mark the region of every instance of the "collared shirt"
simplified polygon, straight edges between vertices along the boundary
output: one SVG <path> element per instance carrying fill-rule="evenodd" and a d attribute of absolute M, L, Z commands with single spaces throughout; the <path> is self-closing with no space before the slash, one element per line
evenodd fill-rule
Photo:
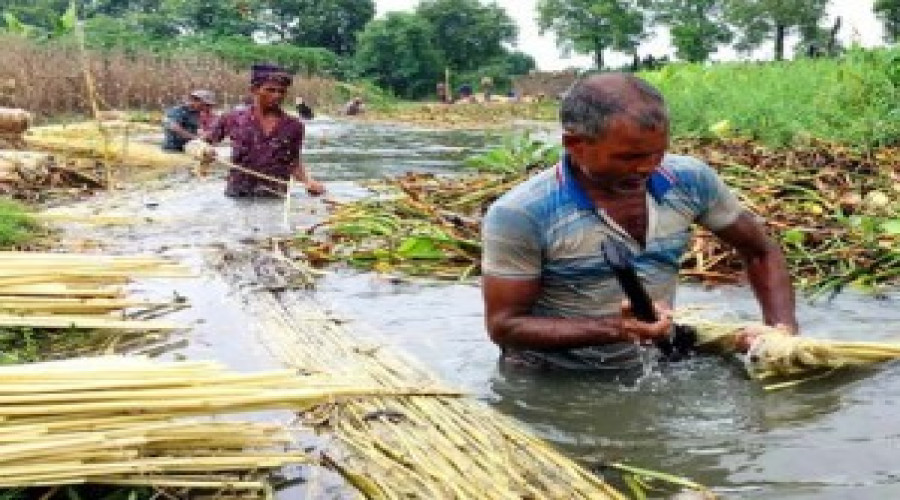
<path fill-rule="evenodd" d="M 579 318 L 618 315 L 621 302 L 625 297 L 601 251 L 601 243 L 610 237 L 621 241 L 633 251 L 635 268 L 654 301 L 674 302 L 679 266 L 690 239 L 692 224 L 697 223 L 713 231 L 725 228 L 734 222 L 744 209 L 716 173 L 705 163 L 688 156 L 666 155 L 660 165 L 650 176 L 647 187 L 648 229 L 644 247 L 594 204 L 576 178 L 568 156 L 558 165 L 536 175 L 498 199 L 489 209 L 483 221 L 482 233 L 483 245 L 482 272 L 486 275 L 517 279 L 541 279 L 541 291 L 532 311 L 533 316 Z M 572 350 L 587 353 L 608 350 L 609 346 Z"/>
<path fill-rule="evenodd" d="M 252 108 L 233 111 L 223 116 L 214 123 L 207 137 L 211 142 L 218 142 L 229 136 L 232 146 L 232 162 L 242 167 L 279 179 L 288 180 L 292 170 L 299 161 L 304 133 L 304 126 L 301 121 L 282 113 L 280 121 L 270 133 L 266 135 Z M 225 193 L 231 196 L 261 195 L 286 192 L 286 187 L 282 184 L 268 181 L 237 170 L 230 170 Z"/>
<path fill-rule="evenodd" d="M 164 123 L 164 136 L 163 149 L 170 151 L 184 151 L 185 144 L 190 140 L 177 134 L 171 129 L 171 125 L 178 125 L 192 134 L 196 134 L 199 127 L 200 117 L 200 113 L 186 104 L 182 104 L 168 109 L 165 114 Z"/>

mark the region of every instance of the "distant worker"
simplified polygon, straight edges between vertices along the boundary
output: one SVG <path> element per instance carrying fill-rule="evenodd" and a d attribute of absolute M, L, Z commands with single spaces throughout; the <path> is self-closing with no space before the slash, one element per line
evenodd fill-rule
<path fill-rule="evenodd" d="M 474 97 L 473 92 L 473 87 L 469 84 L 463 84 L 458 88 L 459 101 L 468 102 L 473 102 Z"/>
<path fill-rule="evenodd" d="M 357 96 L 346 104 L 344 110 L 344 114 L 348 116 L 354 116 L 362 114 L 364 111 L 364 106 L 362 98 Z"/>
<path fill-rule="evenodd" d="M 450 103 L 451 99 L 449 94 L 447 85 L 443 82 L 436 83 L 436 91 L 437 97 L 439 102 L 444 103 Z"/>
<path fill-rule="evenodd" d="M 296 107 L 298 116 L 304 120 L 310 120 L 314 119 L 314 113 L 311 107 L 305 103 L 303 96 L 298 96 L 295 100 Z"/>
<path fill-rule="evenodd" d="M 493 79 L 489 76 L 483 76 L 480 82 L 480 86 L 483 93 L 485 103 L 486 102 L 490 102 L 492 97 L 492 92 L 494 84 Z"/>
<path fill-rule="evenodd" d="M 252 96 L 250 108 L 233 110 L 220 118 L 205 137 L 207 143 L 215 144 L 229 137 L 232 145 L 231 162 L 240 168 L 232 168 L 228 174 L 225 195 L 231 197 L 287 195 L 287 182 L 290 177 L 303 183 L 310 194 L 316 195 L 324 193 L 325 188 L 307 172 L 301 160 L 301 150 L 305 132 L 304 123 L 282 111 L 282 105 L 293 77 L 285 70 L 272 64 L 257 64 L 252 66 L 250 91 Z M 209 148 L 201 155 L 215 157 L 214 149 Z"/>
<path fill-rule="evenodd" d="M 202 120 L 206 114 L 208 122 L 212 107 L 216 104 L 214 94 L 207 90 L 193 90 L 183 103 L 166 110 L 163 123 L 164 135 L 163 150 L 183 152 L 185 144 L 191 140 L 198 138 Z"/>

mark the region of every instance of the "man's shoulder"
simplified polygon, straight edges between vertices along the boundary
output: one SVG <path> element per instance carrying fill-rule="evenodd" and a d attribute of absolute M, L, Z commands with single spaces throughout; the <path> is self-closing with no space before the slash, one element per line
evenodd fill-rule
<path fill-rule="evenodd" d="M 529 202 L 546 196 L 558 189 L 557 168 L 555 166 L 539 172 L 513 187 L 497 200 L 498 202 L 509 203 L 520 205 L 524 202 Z"/>
<path fill-rule="evenodd" d="M 179 104 L 170 107 L 166 109 L 166 114 L 170 116 L 182 116 L 190 113 L 191 109 L 187 105 L 183 104 Z"/>
<path fill-rule="evenodd" d="M 673 154 L 667 154 L 664 158 L 661 167 L 673 176 L 681 183 L 691 184 L 703 181 L 711 176 L 716 176 L 715 171 L 703 160 L 693 156 Z"/>

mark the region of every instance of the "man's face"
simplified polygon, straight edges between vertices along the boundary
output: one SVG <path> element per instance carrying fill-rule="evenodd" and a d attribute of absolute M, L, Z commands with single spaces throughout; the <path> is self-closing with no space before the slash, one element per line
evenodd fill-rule
<path fill-rule="evenodd" d="M 258 105 L 265 110 L 270 110 L 280 108 L 285 98 L 288 89 L 288 85 L 272 81 L 267 81 L 252 89 L 252 93 L 256 97 Z"/>
<path fill-rule="evenodd" d="M 604 135 L 597 138 L 590 138 L 565 132 L 563 136 L 563 144 L 577 167 L 585 178 L 594 186 L 603 189 L 621 192 L 642 191 L 649 176 L 661 162 L 668 145 L 668 129 L 663 126 L 649 129 L 643 128 L 634 120 L 624 117 L 612 119 Z"/>

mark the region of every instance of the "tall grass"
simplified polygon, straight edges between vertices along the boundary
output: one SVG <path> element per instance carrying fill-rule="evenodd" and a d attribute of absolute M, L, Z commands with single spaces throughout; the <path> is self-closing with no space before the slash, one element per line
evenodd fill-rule
<path fill-rule="evenodd" d="M 864 147 L 874 147 L 900 144 L 900 49 L 868 51 L 857 49 L 849 52 L 840 59 L 806 59 L 777 63 L 733 63 L 708 66 L 681 64 L 668 66 L 659 71 L 641 74 L 665 94 L 670 107 L 675 136 L 709 136 L 711 125 L 727 120 L 735 132 L 774 145 L 788 145 L 797 141 L 814 138 Z"/>
<path fill-rule="evenodd" d="M 127 53 L 113 50 L 109 51 L 90 51 L 88 59 L 90 71 L 96 83 L 102 109 L 143 110 L 153 111 L 162 109 L 176 103 L 192 89 L 205 88 L 216 92 L 225 106 L 236 104 L 248 91 L 248 72 L 235 71 L 225 61 L 198 55 L 180 55 L 165 57 L 149 54 Z M 78 48 L 69 43 L 55 42 L 38 43 L 16 36 L 7 35 L 0 38 L 0 105 L 24 108 L 41 118 L 71 114 L 84 114 L 91 111 Z M 336 88 L 333 80 L 316 77 L 295 78 L 290 97 L 301 95 L 314 106 L 338 103 L 345 95 Z"/>
<path fill-rule="evenodd" d="M 27 215 L 25 207 L 18 203 L 7 199 L 0 198 L 0 250 L 13 248 L 28 242 L 38 236 L 38 226 L 32 218 Z"/>

